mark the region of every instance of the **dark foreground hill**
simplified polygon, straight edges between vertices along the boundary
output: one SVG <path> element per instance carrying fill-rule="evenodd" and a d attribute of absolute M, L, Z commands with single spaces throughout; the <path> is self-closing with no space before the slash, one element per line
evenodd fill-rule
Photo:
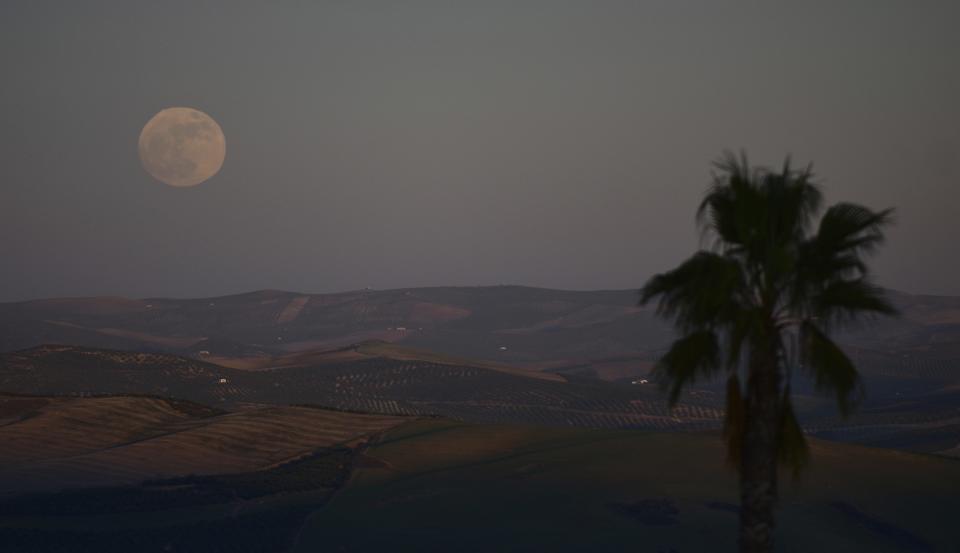
<path fill-rule="evenodd" d="M 735 473 L 723 464 L 724 452 L 719 436 L 703 434 L 672 434 L 501 426 L 471 426 L 438 421 L 423 421 L 394 428 L 365 453 L 375 461 L 362 466 L 331 508 L 308 517 L 296 551 L 304 552 L 342 545 L 353 551 L 486 551 L 506 549 L 517 551 L 593 551 L 714 552 L 735 551 L 738 504 Z M 777 551 L 912 552 L 955 551 L 960 544 L 952 519 L 960 506 L 960 462 L 943 459 L 815 441 L 811 469 L 795 482 L 783 480 Z"/>
<path fill-rule="evenodd" d="M 724 466 L 720 437 L 711 434 L 551 428 L 511 425 L 468 425 L 447 420 L 380 417 L 301 408 L 260 407 L 229 413 L 187 402 L 138 397 L 80 398 L 0 397 L 0 482 L 0 541 L 5 552 L 188 552 L 237 551 L 264 553 L 331 551 L 642 551 L 665 552 L 735 551 L 737 503 L 734 473 Z M 956 550 L 955 514 L 960 510 L 960 461 L 814 441 L 812 466 L 797 483 L 784 480 L 778 531 L 779 551 L 928 552 Z"/>

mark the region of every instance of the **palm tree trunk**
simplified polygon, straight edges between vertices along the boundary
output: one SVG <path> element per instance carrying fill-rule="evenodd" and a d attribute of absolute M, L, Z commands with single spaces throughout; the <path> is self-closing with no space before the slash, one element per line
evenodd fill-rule
<path fill-rule="evenodd" d="M 756 352 L 751 358 L 745 409 L 745 422 L 741 459 L 740 482 L 741 489 L 740 552 L 745 553 L 769 553 L 773 551 L 774 511 L 777 495 L 777 438 L 779 415 L 779 379 L 776 353 Z"/>

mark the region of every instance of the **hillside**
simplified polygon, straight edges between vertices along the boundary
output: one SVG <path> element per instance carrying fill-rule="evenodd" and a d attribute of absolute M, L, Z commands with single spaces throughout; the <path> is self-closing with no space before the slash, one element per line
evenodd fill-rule
<path fill-rule="evenodd" d="M 142 394 L 185 399 L 234 411 L 250 404 L 292 405 L 299 404 L 386 415 L 437 416 L 473 423 L 531 424 L 556 427 L 617 428 L 688 431 L 718 428 L 722 419 L 723 393 L 708 385 L 690 390 L 676 407 L 670 410 L 661 391 L 652 383 L 633 385 L 532 371 L 490 362 L 477 362 L 384 342 L 368 342 L 332 350 L 296 353 L 264 358 L 259 365 L 239 369 L 164 353 L 142 353 L 63 346 L 43 346 L 0 355 L 0 392 L 40 395 L 90 396 L 116 394 Z M 871 381 L 888 385 L 888 393 L 872 396 L 850 419 L 839 419 L 830 399 L 798 385 L 796 403 L 803 428 L 812 435 L 829 439 L 960 457 L 960 388 L 938 387 L 936 380 L 906 373 Z"/>
<path fill-rule="evenodd" d="M 0 437 L 0 494 L 67 487 L 133 484 L 148 479 L 187 475 L 242 472 L 261 470 L 325 448 L 351 443 L 402 422 L 403 418 L 330 411 L 315 408 L 252 406 L 242 410 L 228 413 L 193 403 L 154 397 L 118 396 L 87 398 L 0 396 L 0 412 L 3 416 Z"/>
<path fill-rule="evenodd" d="M 673 332 L 647 308 L 638 308 L 636 291 L 565 291 L 513 286 L 445 287 L 392 290 L 364 290 L 331 294 L 306 294 L 268 290 L 216 298 L 186 299 L 65 298 L 0 304 L 0 351 L 13 351 L 51 343 L 100 348 L 166 352 L 195 357 L 210 357 L 231 366 L 256 366 L 275 356 L 327 350 L 376 339 L 456 357 L 568 374 L 591 375 L 608 380 L 629 380 L 644 376 L 670 340 Z M 858 353 L 869 372 L 933 372 L 960 382 L 960 298 L 914 295 L 889 292 L 904 317 L 882 321 L 845 333 L 840 340 Z"/>
<path fill-rule="evenodd" d="M 720 418 L 714 396 L 694 396 L 670 412 L 658 390 L 651 386 L 620 385 L 596 380 L 564 379 L 556 376 L 484 364 L 460 364 L 445 356 L 427 355 L 424 361 L 420 352 L 372 344 L 346 348 L 323 355 L 315 354 L 290 365 L 260 370 L 242 370 L 167 354 L 144 354 L 67 346 L 43 346 L 0 356 L 0 391 L 38 395 L 148 394 L 180 398 L 230 409 L 252 403 L 282 405 L 303 404 L 389 415 L 439 416 L 472 422 L 499 422 L 612 428 L 689 429 L 715 427 Z M 400 352 L 398 359 L 379 355 Z"/>
<path fill-rule="evenodd" d="M 198 354 L 204 351 L 221 358 L 243 358 L 334 348 L 368 340 L 398 342 L 451 355 L 538 368 L 618 355 L 641 355 L 664 344 L 668 330 L 645 310 L 637 309 L 635 291 L 576 292 L 507 286 L 466 288 L 434 288 L 380 291 L 366 290 L 334 294 L 312 295 L 275 291 L 263 291 L 224 297 L 197 299 L 153 299 L 93 298 L 59 299 L 0 304 L 0 351 L 24 349 L 48 342 L 94 347 Z"/>
<path fill-rule="evenodd" d="M 249 370 L 258 370 L 330 365 L 377 358 L 404 361 L 428 362 L 454 366 L 469 366 L 491 370 L 522 377 L 558 382 L 568 381 L 563 376 L 548 372 L 522 368 L 498 362 L 468 359 L 427 350 L 379 340 L 368 340 L 362 342 L 332 349 L 324 349 L 268 356 L 246 357 L 242 358 L 205 355 L 201 356 L 203 360 L 228 367 Z"/>

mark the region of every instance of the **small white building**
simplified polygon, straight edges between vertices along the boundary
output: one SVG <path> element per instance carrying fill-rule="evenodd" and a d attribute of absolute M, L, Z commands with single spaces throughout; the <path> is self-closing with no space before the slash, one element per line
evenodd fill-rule
<path fill-rule="evenodd" d="M 225 378 L 220 378 L 218 382 L 220 383 L 218 384 L 227 384 L 228 382 L 229 381 Z"/>

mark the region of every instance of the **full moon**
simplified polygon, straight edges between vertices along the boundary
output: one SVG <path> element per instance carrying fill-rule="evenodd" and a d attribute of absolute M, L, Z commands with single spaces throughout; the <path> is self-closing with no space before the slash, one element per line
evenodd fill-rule
<path fill-rule="evenodd" d="M 185 107 L 174 107 L 162 110 L 152 117 L 143 128 L 139 137 L 139 154 L 145 170 L 159 181 L 175 187 L 192 187 L 204 182 L 216 174 L 222 166 L 225 156 L 225 136 L 216 121 L 201 111 Z"/>

